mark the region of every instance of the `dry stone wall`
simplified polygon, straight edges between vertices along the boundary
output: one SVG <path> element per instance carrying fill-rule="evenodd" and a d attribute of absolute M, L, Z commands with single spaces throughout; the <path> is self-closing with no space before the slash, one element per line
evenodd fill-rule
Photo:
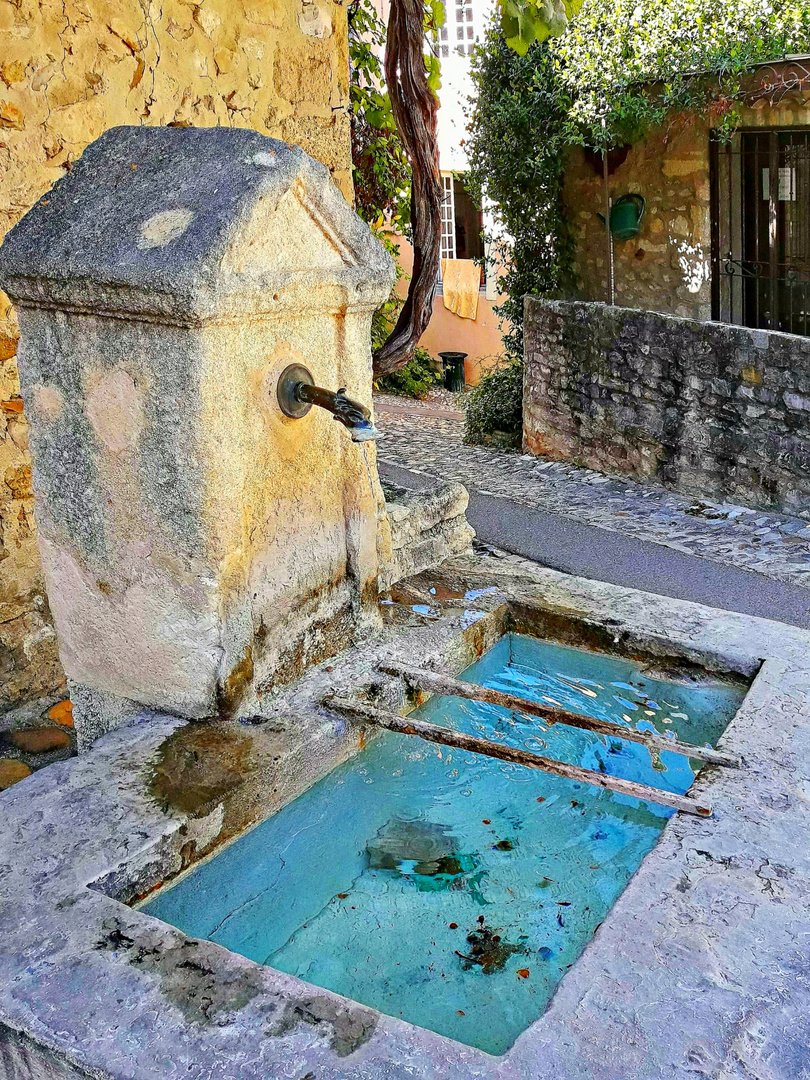
<path fill-rule="evenodd" d="M 627 473 L 641 479 L 652 479 L 685 493 L 798 515 L 810 521 L 810 338 L 583 302 L 552 302 L 527 298 L 525 320 L 524 449 L 608 473 Z"/>
<path fill-rule="evenodd" d="M 0 0 L 0 238 L 72 165 L 87 145 L 109 127 L 127 124 L 245 127 L 298 145 L 327 166 L 344 194 L 351 199 L 347 24 L 344 5 L 326 0 L 207 0 L 203 3 L 137 0 Z M 8 300 L 0 291 L 0 709 L 57 686 L 62 679 L 36 546 L 24 404 L 20 394 L 16 362 L 18 329 Z"/>

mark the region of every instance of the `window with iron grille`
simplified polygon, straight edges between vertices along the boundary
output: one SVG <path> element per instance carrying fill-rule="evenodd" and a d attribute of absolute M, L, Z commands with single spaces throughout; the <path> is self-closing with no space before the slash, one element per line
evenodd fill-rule
<path fill-rule="evenodd" d="M 443 187 L 443 196 L 441 222 L 441 259 L 456 259 L 455 226 L 454 179 L 452 175 L 442 175 Z"/>
<path fill-rule="evenodd" d="M 810 128 L 740 130 L 726 144 L 713 139 L 711 144 L 712 292 L 712 318 L 725 322 L 810 336 Z"/>

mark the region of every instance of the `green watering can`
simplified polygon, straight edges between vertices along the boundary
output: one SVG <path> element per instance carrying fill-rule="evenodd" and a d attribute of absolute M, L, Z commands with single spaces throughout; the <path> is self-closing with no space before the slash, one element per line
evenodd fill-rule
<path fill-rule="evenodd" d="M 617 241 L 622 242 L 629 240 L 638 235 L 645 208 L 645 199 L 639 194 L 628 194 L 619 198 L 613 205 L 610 212 L 610 230 L 612 235 Z M 602 214 L 597 215 L 604 224 L 605 219 Z"/>

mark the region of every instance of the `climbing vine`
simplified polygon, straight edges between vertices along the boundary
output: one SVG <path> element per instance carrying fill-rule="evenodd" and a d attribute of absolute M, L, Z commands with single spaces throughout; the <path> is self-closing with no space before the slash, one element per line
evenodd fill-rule
<path fill-rule="evenodd" d="M 579 131 L 581 143 L 598 148 L 637 141 L 650 127 L 664 122 L 672 113 L 711 107 L 716 119 L 731 130 L 737 121 L 739 103 L 744 94 L 744 76 L 761 64 L 810 49 L 810 7 L 804 0 L 587 0 L 567 32 L 549 45 L 571 105 L 568 115 Z"/>
<path fill-rule="evenodd" d="M 370 0 L 354 0 L 348 7 L 352 160 L 356 212 L 379 234 L 384 234 L 387 227 L 404 235 L 410 223 L 410 166 L 398 133 L 385 83 L 381 55 L 385 42 L 386 28 Z"/>
<path fill-rule="evenodd" d="M 405 300 L 400 304 L 394 296 L 376 318 L 377 330 L 383 323 L 389 332 L 373 351 L 375 377 L 393 373 L 408 363 L 432 313 L 433 292 L 439 264 L 439 242 L 442 194 L 437 137 L 439 60 L 431 45 L 445 17 L 442 0 L 392 0 L 386 35 L 384 64 L 379 61 L 379 48 L 383 42 L 382 25 L 369 0 L 353 0 L 350 16 L 350 42 L 353 155 L 359 211 L 381 235 L 388 228 L 406 232 L 413 246 L 413 272 Z"/>
<path fill-rule="evenodd" d="M 506 272 L 498 284 L 504 298 L 496 310 L 503 321 L 505 351 L 512 356 L 522 356 L 522 308 L 524 295 L 566 293 L 572 284 L 572 247 L 563 216 L 561 203 L 562 159 L 574 129 L 568 119 L 571 102 L 549 47 L 535 44 L 523 57 L 511 48 L 498 27 L 492 26 L 483 45 L 474 54 L 472 73 L 477 92 L 466 148 L 470 164 L 467 182 L 472 194 L 480 203 L 485 197 L 491 205 L 495 222 L 494 246 Z"/>

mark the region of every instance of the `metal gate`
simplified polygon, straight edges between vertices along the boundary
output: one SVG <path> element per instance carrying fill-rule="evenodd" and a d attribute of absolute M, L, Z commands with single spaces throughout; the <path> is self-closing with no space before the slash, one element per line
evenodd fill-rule
<path fill-rule="evenodd" d="M 712 317 L 717 321 L 810 336 L 810 128 L 741 130 L 727 143 L 711 141 L 711 217 Z"/>

